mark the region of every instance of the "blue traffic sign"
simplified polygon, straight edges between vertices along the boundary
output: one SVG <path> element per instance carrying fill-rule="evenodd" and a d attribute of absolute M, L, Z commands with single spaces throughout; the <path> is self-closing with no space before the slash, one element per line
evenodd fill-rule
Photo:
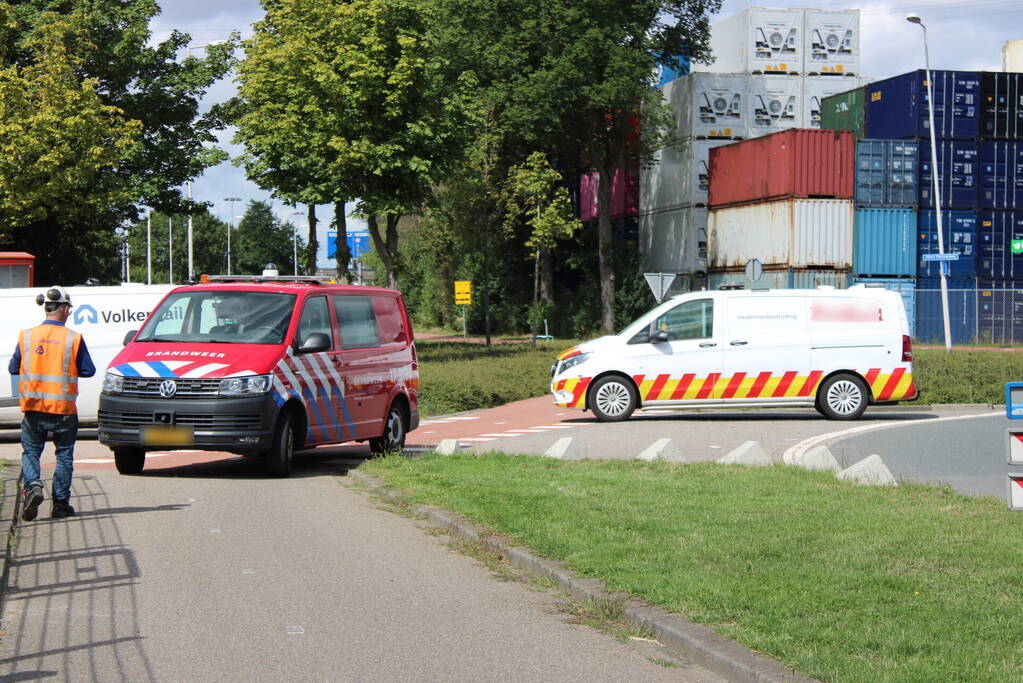
<path fill-rule="evenodd" d="M 365 253 L 369 250 L 369 232 L 361 231 L 346 232 L 347 242 L 352 260 L 358 260 Z M 327 232 L 327 258 L 335 258 L 337 250 L 337 232 Z"/>
<path fill-rule="evenodd" d="M 921 256 L 922 260 L 927 261 L 955 261 L 959 260 L 959 253 L 928 253 Z"/>

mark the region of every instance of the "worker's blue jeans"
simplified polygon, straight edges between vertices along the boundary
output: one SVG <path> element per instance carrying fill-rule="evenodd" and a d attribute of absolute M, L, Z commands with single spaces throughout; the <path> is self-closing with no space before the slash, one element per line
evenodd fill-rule
<path fill-rule="evenodd" d="M 35 484 L 42 485 L 40 469 L 40 458 L 48 436 L 51 432 L 56 454 L 56 467 L 53 478 L 52 495 L 54 500 L 69 501 L 73 466 L 73 456 L 78 428 L 78 418 L 77 414 L 65 415 L 28 411 L 24 413 L 21 428 L 21 440 L 23 448 L 22 469 L 22 481 L 25 488 Z"/>

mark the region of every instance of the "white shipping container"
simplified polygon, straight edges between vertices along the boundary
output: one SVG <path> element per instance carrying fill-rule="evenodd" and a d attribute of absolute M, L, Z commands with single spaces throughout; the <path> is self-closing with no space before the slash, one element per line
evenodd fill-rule
<path fill-rule="evenodd" d="M 860 40 L 858 9 L 847 10 L 813 9 L 805 9 L 803 38 L 804 74 L 859 74 Z"/>
<path fill-rule="evenodd" d="M 821 128 L 822 101 L 825 97 L 855 89 L 870 82 L 871 78 L 855 77 L 814 76 L 803 78 L 803 93 L 802 97 L 803 117 L 802 127 L 809 128 Z"/>
<path fill-rule="evenodd" d="M 766 266 L 850 268 L 852 263 L 854 212 L 853 200 L 817 199 L 795 199 L 725 208 L 709 212 L 708 223 L 709 249 L 709 265 L 713 269 L 743 267 L 748 260 L 755 258 Z"/>
<path fill-rule="evenodd" d="M 678 120 L 677 133 L 679 137 L 744 138 L 748 136 L 747 112 L 745 108 L 747 79 L 744 74 L 721 74 L 699 73 L 685 76 L 666 84 L 662 89 L 663 97 L 670 105 Z"/>
<path fill-rule="evenodd" d="M 749 137 L 756 137 L 791 128 L 803 127 L 803 78 L 789 75 L 754 75 L 748 77 L 747 91 L 749 131 Z"/>
<path fill-rule="evenodd" d="M 803 67 L 803 36 L 804 10 L 751 7 L 711 26 L 711 47 L 715 61 L 710 65 L 693 65 L 694 70 L 722 73 L 799 73 Z"/>
<path fill-rule="evenodd" d="M 1019 72 L 1023 71 L 1023 40 L 1016 40 L 1014 41 L 1007 41 L 1002 48 L 1001 54 L 1002 72 Z"/>
<path fill-rule="evenodd" d="M 651 166 L 642 168 L 640 172 L 640 188 L 639 213 L 651 213 L 706 204 L 709 181 L 709 156 L 711 148 L 729 144 L 730 140 L 696 140 L 688 139 L 679 146 L 662 148 L 654 153 L 654 162 Z"/>
<path fill-rule="evenodd" d="M 643 215 L 639 216 L 639 236 L 644 272 L 690 273 L 707 271 L 707 223 L 708 211 L 704 208 L 686 208 Z"/>

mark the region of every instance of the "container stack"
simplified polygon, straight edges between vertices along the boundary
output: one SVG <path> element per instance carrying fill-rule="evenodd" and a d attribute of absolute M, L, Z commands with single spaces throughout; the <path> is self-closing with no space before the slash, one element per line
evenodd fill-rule
<path fill-rule="evenodd" d="M 640 171 L 639 224 L 640 243 L 647 271 L 690 273 L 707 271 L 707 240 L 709 160 L 711 149 L 734 142 L 796 128 L 820 128 L 825 97 L 859 87 L 865 80 L 858 76 L 859 48 L 859 10 L 833 10 L 748 8 L 711 27 L 711 46 L 716 60 L 711 66 L 693 65 L 699 71 L 670 80 L 660 74 L 662 96 L 676 114 L 678 144 L 657 151 L 653 165 Z"/>
<path fill-rule="evenodd" d="M 915 336 L 922 342 L 941 342 L 944 337 L 940 293 L 940 269 L 947 268 L 952 341 L 959 344 L 974 341 L 1023 342 L 1023 292 L 1023 261 L 1013 261 L 1012 240 L 1023 238 L 1023 104 L 1020 100 L 1023 74 L 934 71 L 936 159 L 931 154 L 926 72 L 918 70 L 871 84 L 859 90 L 825 98 L 823 116 L 824 128 L 853 131 L 858 136 L 857 204 L 860 209 L 875 208 L 874 200 L 888 203 L 877 208 L 909 210 L 915 202 L 915 245 L 905 242 L 905 216 L 886 228 L 873 225 L 858 211 L 854 268 L 857 279 L 890 280 L 885 284 L 906 294 L 913 286 L 905 280 L 915 277 Z M 942 263 L 924 258 L 939 251 L 933 186 L 933 173 L 938 173 L 944 250 L 958 255 L 958 260 Z M 902 257 L 915 246 L 915 267 L 907 270 Z M 915 146 L 915 174 L 906 169 L 913 159 Z M 915 180 L 915 201 L 911 201 L 910 182 Z M 897 257 L 887 266 L 881 257 Z"/>
<path fill-rule="evenodd" d="M 853 258 L 854 178 L 855 139 L 851 132 L 796 129 L 717 148 L 711 151 L 709 201 L 709 267 L 708 286 L 713 289 L 727 284 L 741 284 L 748 288 L 809 288 L 825 285 L 846 288 Z M 748 280 L 745 268 L 752 261 L 758 262 L 764 274 L 755 281 Z"/>

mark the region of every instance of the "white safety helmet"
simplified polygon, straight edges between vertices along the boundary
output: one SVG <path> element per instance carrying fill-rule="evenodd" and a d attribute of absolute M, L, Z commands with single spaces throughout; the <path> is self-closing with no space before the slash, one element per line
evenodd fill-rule
<path fill-rule="evenodd" d="M 47 289 L 44 294 L 39 294 L 36 298 L 36 304 L 41 305 L 49 303 L 71 304 L 71 298 L 66 289 L 60 286 L 54 286 Z"/>

